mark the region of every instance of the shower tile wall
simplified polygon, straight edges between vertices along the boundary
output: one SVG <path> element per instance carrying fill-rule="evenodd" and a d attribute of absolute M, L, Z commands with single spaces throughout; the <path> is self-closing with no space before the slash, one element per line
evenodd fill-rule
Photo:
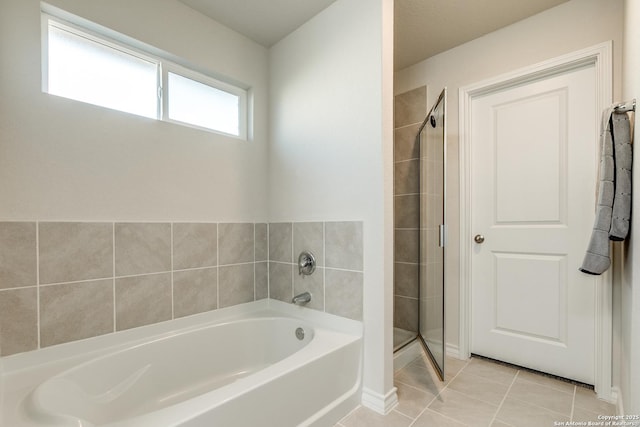
<path fill-rule="evenodd" d="M 276 223 L 169 223 L 55 222 L 0 222 L 0 357 L 113 332 L 270 297 L 290 302 L 293 294 L 308 291 L 312 293 L 311 308 L 358 320 L 362 319 L 363 269 L 362 222 Z M 304 249 L 312 251 L 317 256 L 318 268 L 312 276 L 301 277 L 296 272 L 297 254 Z"/>
<path fill-rule="evenodd" d="M 362 222 L 349 221 L 347 222 L 314 222 L 270 223 L 269 228 L 269 264 L 270 298 L 290 302 L 294 295 L 307 291 L 313 295 L 308 307 L 333 314 L 357 320 L 362 320 L 363 277 L 363 233 Z M 300 253 L 305 250 L 311 252 L 316 259 L 317 265 L 315 272 L 309 276 L 298 275 L 297 260 Z"/>
<path fill-rule="evenodd" d="M 394 155 L 394 215 L 395 219 L 394 272 L 394 327 L 416 332 L 418 325 L 418 306 L 419 238 L 419 146 L 417 138 L 418 130 L 427 113 L 426 98 L 426 85 L 395 96 Z"/>

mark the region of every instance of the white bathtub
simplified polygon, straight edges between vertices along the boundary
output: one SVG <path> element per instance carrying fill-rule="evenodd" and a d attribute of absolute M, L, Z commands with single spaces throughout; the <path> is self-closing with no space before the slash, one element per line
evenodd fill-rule
<path fill-rule="evenodd" d="M 198 315 L 3 358 L 3 386 L 0 425 L 14 427 L 46 426 L 67 427 L 107 426 L 120 427 L 206 426 L 241 427 L 331 426 L 358 404 L 360 398 L 362 331 L 361 323 L 273 300 L 264 300 Z M 305 331 L 303 340 L 295 336 L 298 327 Z"/>

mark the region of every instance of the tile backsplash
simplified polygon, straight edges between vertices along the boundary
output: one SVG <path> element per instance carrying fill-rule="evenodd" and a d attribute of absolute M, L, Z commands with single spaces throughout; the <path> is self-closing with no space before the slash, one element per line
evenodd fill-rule
<path fill-rule="evenodd" d="M 297 294 L 307 291 L 313 295 L 308 307 L 356 320 L 362 320 L 363 276 L 363 222 L 348 222 L 317 222 L 273 223 L 269 225 L 269 267 L 270 297 L 288 302 Z M 315 272 L 310 277 L 298 274 L 297 260 L 299 255 L 303 250 L 310 251 L 316 259 L 317 264 Z"/>
<path fill-rule="evenodd" d="M 0 356 L 8 355 L 154 323 L 269 297 L 289 302 L 295 293 L 310 291 L 313 296 L 308 307 L 359 320 L 362 318 L 363 268 L 362 222 L 220 223 L 202 223 L 48 222 L 0 222 Z M 312 276 L 298 276 L 297 257 L 301 250 L 310 250 L 318 259 L 318 267 Z"/>

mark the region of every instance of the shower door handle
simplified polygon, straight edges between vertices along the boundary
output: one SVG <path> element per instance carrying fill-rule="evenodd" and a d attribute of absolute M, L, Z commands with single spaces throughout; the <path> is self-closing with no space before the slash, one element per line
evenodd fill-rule
<path fill-rule="evenodd" d="M 445 232 L 445 226 L 446 225 L 443 224 L 439 225 L 439 247 L 444 248 L 445 246 L 445 237 L 446 239 Z"/>

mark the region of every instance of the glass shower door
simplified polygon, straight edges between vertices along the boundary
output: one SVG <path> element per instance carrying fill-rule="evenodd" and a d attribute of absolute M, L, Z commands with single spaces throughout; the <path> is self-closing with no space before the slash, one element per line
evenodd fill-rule
<path fill-rule="evenodd" d="M 420 236 L 419 279 L 419 338 L 441 379 L 444 380 L 445 347 L 444 300 L 445 210 L 445 153 L 446 131 L 446 89 L 445 87 L 420 128 Z"/>

